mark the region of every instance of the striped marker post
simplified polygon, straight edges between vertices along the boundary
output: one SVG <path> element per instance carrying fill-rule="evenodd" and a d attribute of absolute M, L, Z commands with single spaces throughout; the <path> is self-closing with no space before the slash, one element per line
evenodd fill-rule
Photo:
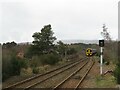
<path fill-rule="evenodd" d="M 103 50 L 104 44 L 104 40 L 99 40 L 100 52 L 100 75 L 104 74 L 103 73 L 102 67 L 103 63 Z"/>
<path fill-rule="evenodd" d="M 103 47 L 100 47 L 101 51 L 100 49 L 101 53 L 100 60 L 100 74 L 102 75 L 103 74 L 102 70 L 103 58 Z"/>

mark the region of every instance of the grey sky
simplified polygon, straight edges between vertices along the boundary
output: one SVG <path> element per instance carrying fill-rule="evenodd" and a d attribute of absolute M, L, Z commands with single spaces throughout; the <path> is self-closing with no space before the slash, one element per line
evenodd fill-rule
<path fill-rule="evenodd" d="M 39 32 L 44 25 L 51 24 L 56 37 L 60 40 L 71 40 L 76 39 L 93 40 L 97 39 L 97 40 L 101 38 L 100 33 L 102 30 L 102 24 L 104 24 L 105 23 L 113 39 L 117 39 L 118 37 L 118 0 L 5 0 L 1 0 L 0 5 L 0 42 L 14 41 L 19 42 L 30 42 L 33 40 L 32 35 L 35 32 Z"/>

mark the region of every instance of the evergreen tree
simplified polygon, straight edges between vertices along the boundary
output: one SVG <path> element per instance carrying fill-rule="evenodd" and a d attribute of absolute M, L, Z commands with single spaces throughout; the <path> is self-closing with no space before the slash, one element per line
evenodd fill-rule
<path fill-rule="evenodd" d="M 50 51 L 54 49 L 54 44 L 53 44 L 56 39 L 57 38 L 53 36 L 54 32 L 50 29 L 52 29 L 51 26 L 52 25 L 48 25 L 44 26 L 41 30 L 41 32 L 35 32 L 32 37 L 34 38 L 34 41 L 32 42 L 33 44 L 31 48 L 31 49 L 34 55 L 35 54 L 39 54 L 37 55 L 42 54 L 46 54 L 50 52 Z"/>

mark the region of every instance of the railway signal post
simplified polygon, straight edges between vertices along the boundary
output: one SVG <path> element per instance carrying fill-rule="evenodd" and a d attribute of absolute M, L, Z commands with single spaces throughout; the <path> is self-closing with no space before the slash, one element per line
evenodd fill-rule
<path fill-rule="evenodd" d="M 103 57 L 103 50 L 104 44 L 104 40 L 99 40 L 100 52 L 100 74 L 102 75 L 103 72 L 102 71 Z"/>

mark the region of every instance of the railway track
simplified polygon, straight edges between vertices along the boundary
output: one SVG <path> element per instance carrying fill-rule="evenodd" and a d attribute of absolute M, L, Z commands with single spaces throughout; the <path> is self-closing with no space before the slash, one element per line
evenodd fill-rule
<path fill-rule="evenodd" d="M 84 80 L 91 69 L 95 62 L 91 60 L 88 61 L 83 65 L 75 71 L 61 82 L 52 89 L 54 90 L 58 90 L 62 88 L 65 88 L 63 89 L 68 88 L 74 88 L 74 90 L 77 90 L 80 86 L 80 85 Z M 83 74 L 81 78 L 75 80 L 75 78 L 74 80 L 75 75 L 79 74 L 81 71 L 82 69 L 83 71 L 83 67 L 84 68 L 86 68 L 84 67 L 89 68 L 85 70 L 85 69 L 84 70 L 84 74 Z M 83 72 L 82 72 L 82 73 L 83 73 Z"/>
<path fill-rule="evenodd" d="M 51 79 L 50 78 L 55 76 L 73 67 L 74 67 L 81 62 L 85 61 L 83 60 L 87 58 L 84 58 L 76 62 L 73 62 L 64 66 L 61 67 L 47 72 L 43 74 L 40 74 L 38 75 L 27 79 L 16 83 L 7 87 L 3 88 L 3 90 L 11 89 L 9 90 L 17 88 L 21 88 L 25 89 L 23 90 L 28 89 L 34 86 L 47 80 L 47 79 Z"/>
<path fill-rule="evenodd" d="M 52 89 L 65 78 L 68 76 L 82 65 L 87 61 L 85 59 L 84 61 L 80 63 L 77 65 L 74 66 L 76 67 L 73 67 L 67 70 L 66 71 L 59 74 L 55 76 L 48 79 L 44 82 L 34 86 L 29 90 L 32 90 L 34 88 L 40 88 L 38 89 L 42 88 L 41 89 L 47 88 Z M 88 60 L 88 59 L 87 58 L 87 60 Z"/>

